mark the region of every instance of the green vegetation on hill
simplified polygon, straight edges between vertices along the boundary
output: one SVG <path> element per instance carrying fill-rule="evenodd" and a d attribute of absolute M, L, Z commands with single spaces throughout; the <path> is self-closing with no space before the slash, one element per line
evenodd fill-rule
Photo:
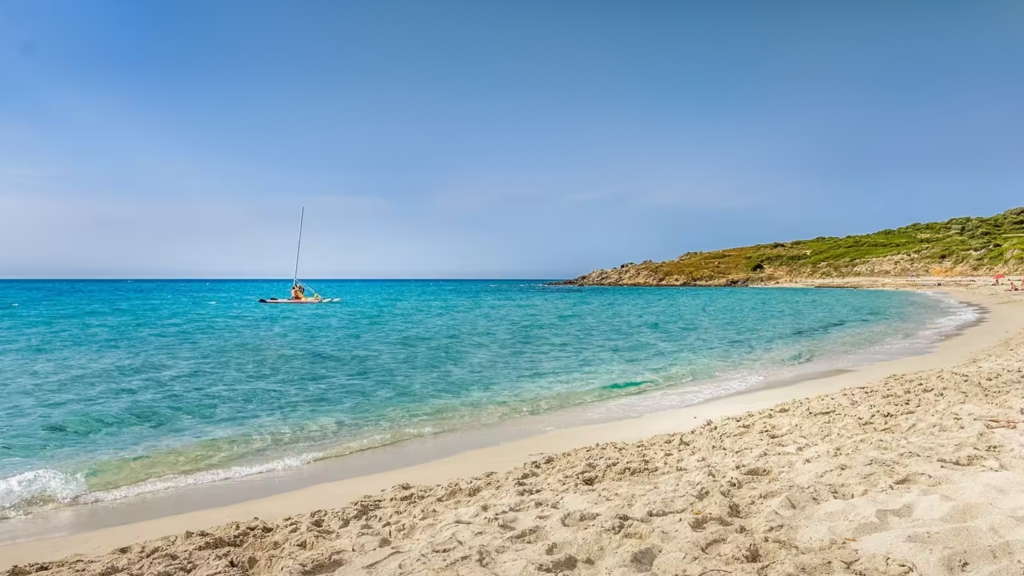
<path fill-rule="evenodd" d="M 893 230 L 884 230 L 870 234 L 841 237 L 828 237 L 760 245 L 709 252 L 690 252 L 672 261 L 626 264 L 619 268 L 591 273 L 570 282 L 585 284 L 706 284 L 766 281 L 785 278 L 815 278 L 849 276 L 887 276 L 913 274 L 950 275 L 985 274 L 995 272 L 1024 272 L 1024 206 L 992 217 L 963 217 L 935 223 L 916 223 Z"/>

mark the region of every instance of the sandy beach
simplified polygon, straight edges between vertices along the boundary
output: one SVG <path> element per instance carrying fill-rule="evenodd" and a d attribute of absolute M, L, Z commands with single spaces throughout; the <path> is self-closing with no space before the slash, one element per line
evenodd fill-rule
<path fill-rule="evenodd" d="M 820 285 L 920 289 L 923 283 L 987 310 L 983 321 L 940 343 L 932 352 L 782 386 L 759 389 L 694 406 L 616 422 L 562 429 L 417 465 L 244 502 L 79 533 L 0 546 L 0 567 L 7 574 L 516 574 L 528 573 L 655 574 L 1024 574 L 1024 426 L 1024 311 L 1024 293 L 1009 293 L 982 280 L 918 279 L 898 282 L 871 280 L 815 282 Z"/>

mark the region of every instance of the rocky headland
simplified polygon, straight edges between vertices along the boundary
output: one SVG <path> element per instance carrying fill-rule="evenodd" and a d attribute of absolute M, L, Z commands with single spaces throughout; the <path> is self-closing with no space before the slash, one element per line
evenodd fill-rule
<path fill-rule="evenodd" d="M 788 284 L 840 278 L 870 277 L 874 278 L 941 277 L 979 276 L 997 274 L 1024 274 L 1024 206 L 990 217 L 956 218 L 943 222 L 913 224 L 893 230 L 884 230 L 870 234 L 841 237 L 823 237 L 706 252 L 689 252 L 673 260 L 661 262 L 626 263 L 614 268 L 598 270 L 554 284 L 586 286 L 732 286 Z"/>

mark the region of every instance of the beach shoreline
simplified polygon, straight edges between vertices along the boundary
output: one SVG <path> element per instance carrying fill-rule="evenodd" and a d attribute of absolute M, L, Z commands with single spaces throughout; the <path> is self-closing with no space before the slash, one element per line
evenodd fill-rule
<path fill-rule="evenodd" d="M 65 536 L 29 540 L 0 546 L 0 569 L 28 562 L 50 560 L 71 554 L 100 554 L 116 547 L 190 530 L 257 517 L 269 521 L 322 508 L 339 507 L 366 494 L 375 493 L 400 483 L 434 484 L 491 472 L 504 472 L 542 454 L 553 454 L 602 442 L 631 442 L 659 434 L 687 431 L 706 421 L 766 408 L 785 401 L 828 393 L 873 382 L 892 374 L 905 374 L 955 365 L 1015 334 L 1024 321 L 1024 307 L 1017 305 L 1020 299 L 975 281 L 956 284 L 946 278 L 942 290 L 960 301 L 985 308 L 989 312 L 983 321 L 943 340 L 929 353 L 855 368 L 793 383 L 751 390 L 684 408 L 654 413 L 630 419 L 554 430 L 456 454 L 415 465 L 363 476 L 319 484 L 262 498 L 97 529 L 85 530 Z M 857 287 L 922 288 L 919 281 L 913 285 L 866 284 Z"/>
<path fill-rule="evenodd" d="M 888 340 L 867 348 L 784 367 L 778 366 L 769 373 L 743 370 L 700 381 L 691 381 L 638 394 L 602 400 L 497 422 L 413 438 L 329 458 L 315 459 L 280 468 L 271 467 L 261 472 L 190 484 L 171 478 L 155 480 L 164 488 L 137 493 L 132 486 L 114 490 L 114 498 L 88 500 L 36 511 L 30 514 L 0 521 L 0 546 L 77 534 L 259 500 L 315 486 L 399 470 L 564 429 L 638 419 L 651 414 L 700 405 L 714 399 L 808 382 L 847 373 L 856 367 L 928 353 L 940 338 L 951 337 L 984 319 L 984 308 L 960 302 L 953 314 L 926 325 L 911 339 Z M 932 297 L 948 300 L 945 296 L 932 293 Z"/>

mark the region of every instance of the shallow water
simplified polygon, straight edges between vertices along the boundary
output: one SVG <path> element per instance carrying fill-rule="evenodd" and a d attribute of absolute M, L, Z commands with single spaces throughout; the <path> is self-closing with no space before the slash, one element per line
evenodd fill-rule
<path fill-rule="evenodd" d="M 313 284 L 326 296 L 341 296 L 342 303 L 307 306 L 257 305 L 256 298 L 287 293 L 286 281 L 71 281 L 67 282 L 0 282 L 0 509 L 0 517 L 60 503 L 108 500 L 185 484 L 202 483 L 282 468 L 411 438 L 575 406 L 611 406 L 606 400 L 631 396 L 646 400 L 645 410 L 657 409 L 670 392 L 688 403 L 731 392 L 804 367 L 833 367 L 844 358 L 880 359 L 904 347 L 925 344 L 970 318 L 973 312 L 948 300 L 907 292 L 800 289 L 669 289 L 552 287 L 529 281 L 324 281 Z"/>

